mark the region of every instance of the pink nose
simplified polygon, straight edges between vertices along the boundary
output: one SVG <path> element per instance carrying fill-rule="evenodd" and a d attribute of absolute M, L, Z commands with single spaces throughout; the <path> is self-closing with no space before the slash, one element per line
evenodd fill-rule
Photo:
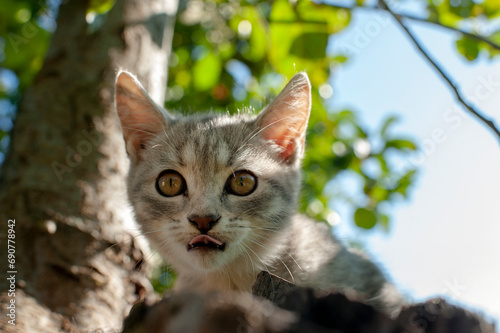
<path fill-rule="evenodd" d="M 220 217 L 220 216 L 211 215 L 203 216 L 192 215 L 188 217 L 189 222 L 198 229 L 201 233 L 205 234 L 210 230 L 212 229 L 215 224 L 219 221 Z"/>

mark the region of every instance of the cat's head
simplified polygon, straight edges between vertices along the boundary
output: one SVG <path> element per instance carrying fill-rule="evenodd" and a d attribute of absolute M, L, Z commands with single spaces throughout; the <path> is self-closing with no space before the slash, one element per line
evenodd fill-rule
<path fill-rule="evenodd" d="M 116 108 L 121 121 L 127 150 L 131 163 L 128 180 L 129 199 L 133 206 L 137 222 L 154 247 L 178 270 L 191 269 L 204 271 L 221 269 L 235 261 L 259 261 L 264 254 L 270 252 L 281 230 L 287 226 L 294 212 L 300 185 L 300 162 L 304 153 L 305 134 L 310 111 L 310 84 L 306 74 L 302 73 L 295 75 L 275 100 L 257 115 L 243 114 L 236 115 L 172 116 L 154 103 L 136 79 L 125 71 L 118 75 L 116 90 Z"/>

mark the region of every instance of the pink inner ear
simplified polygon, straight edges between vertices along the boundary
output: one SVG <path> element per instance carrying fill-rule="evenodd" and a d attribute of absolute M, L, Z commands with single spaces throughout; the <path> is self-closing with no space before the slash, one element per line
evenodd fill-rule
<path fill-rule="evenodd" d="M 280 157 L 284 159 L 283 160 L 287 161 L 291 158 L 295 151 L 295 145 L 296 147 L 294 140 L 290 140 L 287 142 L 283 142 L 279 145 L 281 146 L 285 149 L 284 151 L 280 153 Z"/>
<path fill-rule="evenodd" d="M 144 148 L 144 145 L 147 140 L 151 137 L 152 133 L 146 133 L 135 130 L 134 132 L 130 133 L 128 141 L 130 145 L 131 144 L 137 154 L 140 150 Z"/>
<path fill-rule="evenodd" d="M 288 161 L 294 153 L 296 144 L 292 130 L 288 129 L 282 125 L 276 124 L 270 127 L 265 130 L 263 134 L 263 138 L 272 141 L 283 149 L 279 154 L 279 155 L 284 161 Z"/>
<path fill-rule="evenodd" d="M 305 133 L 309 116 L 311 100 L 310 91 L 310 84 L 306 74 L 300 73 L 291 79 L 287 85 L 274 101 L 259 115 L 258 124 L 262 128 L 261 137 L 266 140 L 272 141 L 282 148 L 278 155 L 286 162 L 293 162 L 297 158 L 301 158 L 302 149 L 300 149 L 304 143 Z"/>
<path fill-rule="evenodd" d="M 161 112 L 150 98 L 146 94 L 136 81 L 129 74 L 123 73 L 118 78 L 116 90 L 116 104 L 117 112 L 120 118 L 128 153 L 133 159 L 140 158 L 140 151 L 146 142 L 162 130 L 163 122 Z"/>
<path fill-rule="evenodd" d="M 157 133 L 161 131 L 162 126 L 161 121 L 156 114 L 154 110 L 137 109 L 132 112 L 128 111 L 127 114 L 122 116 L 122 123 L 125 140 L 127 141 L 127 145 L 133 147 L 135 154 L 139 154 L 140 150 L 143 149 L 143 145 Z"/>

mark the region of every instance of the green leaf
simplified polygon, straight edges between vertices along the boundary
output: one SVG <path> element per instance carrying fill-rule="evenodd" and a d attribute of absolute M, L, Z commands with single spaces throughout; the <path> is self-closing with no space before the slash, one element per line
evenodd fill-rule
<path fill-rule="evenodd" d="M 496 0 L 485 0 L 482 4 L 483 9 L 486 16 L 490 18 L 494 18 L 500 16 L 500 1 Z"/>
<path fill-rule="evenodd" d="M 365 208 L 359 208 L 355 211 L 354 216 L 354 221 L 357 226 L 362 228 L 365 229 L 372 229 L 376 224 L 377 220 L 375 212 L 371 210 L 369 210 Z"/>
<path fill-rule="evenodd" d="M 333 63 L 343 64 L 344 63 L 349 59 L 346 55 L 336 55 L 338 56 L 330 57 L 330 61 Z"/>
<path fill-rule="evenodd" d="M 456 41 L 457 48 L 458 50 L 467 60 L 472 61 L 476 59 L 478 57 L 479 53 L 479 44 L 477 41 L 467 37 L 463 37 L 462 39 Z"/>
<path fill-rule="evenodd" d="M 325 54 L 326 50 L 326 44 L 328 36 L 326 30 L 326 26 L 323 24 L 297 22 L 295 23 L 270 23 L 271 41 L 268 57 L 270 63 L 275 71 L 286 76 L 291 77 L 301 70 L 307 70 L 310 80 L 313 85 L 318 85 L 324 83 L 328 78 L 328 72 L 331 63 L 327 57 L 313 58 L 308 57 L 320 53 Z M 318 36 L 322 35 L 323 40 L 320 46 L 312 46 L 314 51 L 300 50 L 301 45 L 308 47 L 312 44 L 301 36 L 305 34 L 314 34 L 312 36 Z M 321 47 L 325 49 L 320 51 Z"/>
<path fill-rule="evenodd" d="M 370 197 L 376 201 L 379 202 L 386 200 L 388 198 L 389 194 L 388 190 L 378 185 L 377 184 L 370 192 Z"/>
<path fill-rule="evenodd" d="M 416 174 L 416 170 L 409 170 L 405 175 L 400 178 L 396 187 L 393 191 L 393 192 L 400 193 L 403 197 L 407 198 L 407 192 L 408 188 L 413 182 L 414 178 Z"/>
<path fill-rule="evenodd" d="M 382 171 L 383 175 L 386 175 L 389 171 L 388 165 L 386 159 L 383 155 L 384 154 L 377 154 L 373 156 L 379 161 L 380 167 Z"/>
<path fill-rule="evenodd" d="M 457 5 L 456 1 L 451 1 L 449 0 L 444 2 L 445 5 L 447 5 L 449 11 L 459 17 L 464 18 L 468 18 L 471 16 L 475 16 L 473 10 L 475 5 L 473 0 L 460 0 Z"/>
<path fill-rule="evenodd" d="M 395 148 L 399 150 L 407 149 L 412 150 L 416 150 L 417 148 L 415 144 L 411 141 L 406 139 L 393 139 L 388 141 L 387 140 L 385 147 L 388 148 Z"/>
<path fill-rule="evenodd" d="M 339 32 L 349 24 L 350 20 L 350 14 L 348 10 L 335 8 L 331 6 L 323 4 L 317 4 L 309 0 L 300 0 L 297 4 L 297 11 L 302 21 L 309 23 L 321 23 L 326 25 L 326 31 L 330 34 Z"/>
<path fill-rule="evenodd" d="M 384 230 L 385 231 L 389 231 L 390 219 L 388 215 L 384 214 L 378 214 L 378 221 L 379 225 L 381 225 Z"/>
<path fill-rule="evenodd" d="M 299 57 L 313 59 L 322 58 L 326 56 L 326 49 L 328 41 L 328 34 L 325 32 L 312 32 L 308 33 L 305 33 L 296 38 L 292 45 L 290 49 L 290 53 Z"/>
<path fill-rule="evenodd" d="M 387 138 L 387 132 L 389 128 L 400 120 L 400 117 L 398 116 L 391 116 L 387 118 L 383 124 L 380 131 L 380 135 L 385 138 L 386 136 Z"/>
<path fill-rule="evenodd" d="M 268 33 L 267 33 L 264 19 L 255 7 L 245 7 L 240 16 L 234 16 L 232 23 L 233 30 L 238 31 L 238 26 L 242 20 L 247 20 L 251 25 L 251 33 L 248 39 L 249 47 L 241 54 L 247 59 L 253 62 L 261 61 L 266 55 L 268 44 Z"/>
<path fill-rule="evenodd" d="M 109 11 L 114 5 L 116 0 L 91 0 L 89 6 L 87 10 L 87 12 L 94 12 L 99 14 L 103 14 Z"/>
<path fill-rule="evenodd" d="M 195 63 L 193 69 L 193 83 L 196 90 L 201 91 L 205 91 L 210 89 L 218 83 L 222 68 L 221 60 L 218 55 L 214 54 L 213 52 L 209 52 L 207 55 Z"/>
<path fill-rule="evenodd" d="M 498 44 L 499 42 L 500 44 L 500 30 L 496 30 L 488 36 L 488 39 L 493 42 Z"/>
<path fill-rule="evenodd" d="M 172 287 L 177 275 L 174 271 L 170 269 L 168 265 L 160 266 L 155 267 L 152 274 L 151 281 L 153 288 L 157 293 L 161 294 Z"/>
<path fill-rule="evenodd" d="M 271 10 L 270 17 L 270 21 L 283 21 L 292 22 L 296 21 L 297 18 L 293 8 L 288 0 L 276 0 L 278 1 L 274 1 Z"/>
<path fill-rule="evenodd" d="M 339 120 L 348 120 L 352 122 L 356 121 L 356 115 L 350 110 L 343 110 L 337 113 L 337 117 Z"/>
<path fill-rule="evenodd" d="M 430 18 L 432 21 L 436 21 L 446 26 L 456 27 L 459 22 L 462 18 L 456 11 L 456 9 L 461 6 L 454 7 L 450 5 L 449 1 L 445 0 L 446 1 L 442 1 L 437 5 L 435 5 L 434 2 L 429 1 L 429 7 L 428 9 L 430 13 Z"/>
<path fill-rule="evenodd" d="M 500 50 L 484 42 L 480 42 L 479 44 L 480 50 L 484 50 L 488 53 L 490 58 L 492 58 L 499 55 L 500 54 Z M 500 45 L 500 30 L 497 30 L 493 32 L 486 38 L 489 40 L 494 43 L 498 45 Z"/>
<path fill-rule="evenodd" d="M 5 59 L 2 64 L 3 67 L 11 69 L 17 74 L 20 81 L 20 88 L 21 90 L 28 86 L 36 73 L 38 72 L 42 65 L 47 48 L 50 35 L 47 31 L 42 29 L 32 21 L 23 26 L 26 29 L 15 32 L 9 32 L 6 37 L 6 43 L 4 51 L 5 55 Z"/>

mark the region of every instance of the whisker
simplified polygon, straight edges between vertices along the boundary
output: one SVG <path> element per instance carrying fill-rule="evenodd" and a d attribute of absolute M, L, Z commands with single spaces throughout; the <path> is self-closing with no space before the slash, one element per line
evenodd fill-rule
<path fill-rule="evenodd" d="M 257 227 L 253 226 L 237 225 L 232 225 L 229 227 L 236 228 L 244 228 L 260 230 L 270 231 L 277 232 L 282 232 L 278 229 L 271 228 Z"/>
<path fill-rule="evenodd" d="M 297 261 L 293 256 L 293 255 L 288 252 L 287 250 L 283 249 L 282 249 L 294 262 L 301 271 L 303 271 L 302 267 L 300 265 Z M 272 240 L 271 238 L 266 236 L 267 235 L 260 234 L 258 236 L 267 240 Z M 277 232 L 279 231 L 275 230 L 273 230 Z"/>
<path fill-rule="evenodd" d="M 231 278 L 228 270 L 223 266 L 223 268 L 222 266 L 224 272 L 226 273 L 228 280 L 228 285 L 230 291 L 232 289 Z"/>
<path fill-rule="evenodd" d="M 288 272 L 292 280 L 292 283 L 295 283 L 295 279 L 290 269 L 289 268 L 282 259 L 278 257 L 278 259 L 284 266 Z M 266 250 L 268 250 L 269 249 L 262 244 L 261 243 L 251 239 L 248 239 L 252 242 L 260 246 Z"/>
<path fill-rule="evenodd" d="M 257 209 L 259 207 L 252 207 L 244 211 L 232 218 L 234 220 L 240 219 L 239 218 L 239 217 L 249 212 Z"/>
<path fill-rule="evenodd" d="M 269 275 L 275 276 L 277 275 L 272 274 L 269 269 L 268 267 L 262 259 L 249 247 L 244 244 L 243 245 L 255 255 L 264 266 L 266 270 Z M 271 285 L 273 292 L 272 299 L 274 299 L 274 290 L 275 290 L 273 282 L 271 278 Z"/>
<path fill-rule="evenodd" d="M 250 255 L 243 245 L 244 244 L 237 244 L 238 246 L 238 248 L 242 249 L 244 254 L 248 257 L 250 264 L 251 262 L 252 268 L 252 272 L 255 276 L 255 266 L 252 259 Z M 247 264 L 248 266 L 248 261 Z"/>

